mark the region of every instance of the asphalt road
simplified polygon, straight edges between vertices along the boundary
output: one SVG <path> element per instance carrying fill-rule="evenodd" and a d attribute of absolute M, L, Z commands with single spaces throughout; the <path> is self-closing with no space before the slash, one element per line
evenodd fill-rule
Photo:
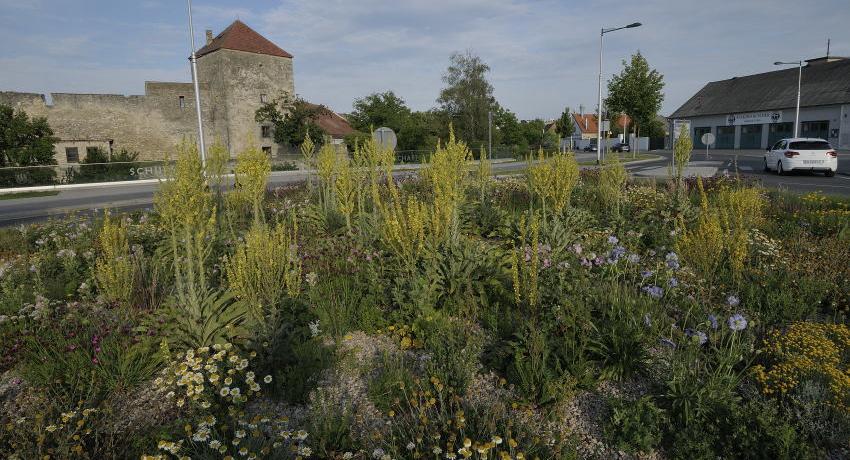
<path fill-rule="evenodd" d="M 0 226 L 12 226 L 40 221 L 73 213 L 88 215 L 102 212 L 104 208 L 124 211 L 151 208 L 153 195 L 159 184 L 132 184 L 130 185 L 95 186 L 91 188 L 69 189 L 61 191 L 58 195 L 0 200 Z M 784 189 L 799 193 L 818 191 L 832 195 L 850 196 L 850 155 L 839 154 L 839 172 L 835 177 L 827 178 L 821 174 L 799 173 L 783 176 L 763 172 L 761 152 L 712 151 L 708 160 L 699 151 L 693 154 L 688 173 L 708 176 L 727 173 L 734 174 L 736 170 L 742 175 L 754 177 L 767 187 Z M 671 158 L 671 152 L 656 152 L 661 158 L 654 160 L 646 160 L 626 165 L 633 177 L 667 177 Z M 303 172 L 272 173 L 268 183 L 272 187 L 300 182 L 306 178 Z M 493 165 L 493 173 L 515 171 L 520 163 L 497 163 Z M 410 171 L 397 171 L 396 175 L 410 174 Z M 596 154 L 578 154 L 591 156 Z"/>

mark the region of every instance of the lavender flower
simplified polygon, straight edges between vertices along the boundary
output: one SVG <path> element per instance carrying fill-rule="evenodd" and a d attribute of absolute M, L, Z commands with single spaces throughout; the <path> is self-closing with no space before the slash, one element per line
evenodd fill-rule
<path fill-rule="evenodd" d="M 718 326 L 718 321 L 717 317 L 713 314 L 711 314 L 707 317 L 713 330 L 717 330 Z"/>
<path fill-rule="evenodd" d="M 619 241 L 619 239 L 615 236 L 612 235 L 608 237 L 608 243 L 614 245 L 618 243 Z"/>
<path fill-rule="evenodd" d="M 641 289 L 655 299 L 659 299 L 664 295 L 664 291 L 661 287 L 653 285 L 648 285 L 650 286 L 645 286 Z"/>
<path fill-rule="evenodd" d="M 582 248 L 581 244 L 577 243 L 572 246 L 573 251 L 578 255 L 580 255 L 581 254 L 583 249 Z"/>
<path fill-rule="evenodd" d="M 693 341 L 701 346 L 705 344 L 708 340 L 707 336 L 704 332 L 700 331 L 695 331 L 691 329 L 686 329 L 684 334 Z"/>
<path fill-rule="evenodd" d="M 666 262 L 668 267 L 673 270 L 679 270 L 680 266 L 678 255 L 674 252 L 669 252 L 665 257 Z"/>
<path fill-rule="evenodd" d="M 654 272 L 650 270 L 646 270 L 641 273 L 641 274 L 644 279 L 651 277 L 654 275 Z"/>
<path fill-rule="evenodd" d="M 731 294 L 727 296 L 726 302 L 728 306 L 733 307 L 737 307 L 740 303 L 740 298 L 733 294 Z"/>
<path fill-rule="evenodd" d="M 731 330 L 735 331 L 739 331 L 743 330 L 747 327 L 748 323 L 747 319 L 743 315 L 739 314 L 733 314 L 728 320 L 728 325 Z"/>
<path fill-rule="evenodd" d="M 640 259 L 640 256 L 637 254 L 633 254 L 635 253 L 628 255 L 628 261 L 631 263 L 635 264 L 639 263 Z"/>
<path fill-rule="evenodd" d="M 678 278 L 672 277 L 668 280 L 668 286 L 672 288 L 678 287 L 679 283 L 677 279 Z"/>

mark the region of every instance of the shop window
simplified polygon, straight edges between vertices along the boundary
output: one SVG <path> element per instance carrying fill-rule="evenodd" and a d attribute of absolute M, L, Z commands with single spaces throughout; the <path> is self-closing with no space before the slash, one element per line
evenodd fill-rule
<path fill-rule="evenodd" d="M 66 147 L 65 151 L 66 155 L 66 159 L 67 163 L 79 163 L 79 152 L 77 147 Z"/>

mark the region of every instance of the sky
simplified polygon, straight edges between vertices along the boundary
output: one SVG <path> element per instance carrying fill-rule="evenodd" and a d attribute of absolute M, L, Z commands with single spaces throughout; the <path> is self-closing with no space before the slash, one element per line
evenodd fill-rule
<path fill-rule="evenodd" d="M 524 119 L 557 117 L 566 106 L 592 112 L 596 108 L 600 29 L 640 21 L 644 26 L 605 34 L 604 80 L 621 70 L 623 60 L 639 50 L 665 78 L 663 116 L 672 112 L 709 81 L 774 70 L 773 62 L 825 56 L 827 39 L 832 38 L 831 55 L 850 55 L 850 3 L 846 0 L 654 0 L 632 1 L 584 0 L 193 0 L 197 46 L 203 45 L 205 28 L 217 33 L 238 18 L 294 55 L 295 92 L 309 101 L 324 104 L 339 112 L 349 112 L 355 98 L 391 89 L 417 111 L 435 107 L 450 54 L 468 50 L 478 55 L 492 68 L 489 75 L 498 102 Z M 188 25 L 184 0 L 0 0 L 0 91 L 143 94 L 145 81 L 190 81 Z"/>

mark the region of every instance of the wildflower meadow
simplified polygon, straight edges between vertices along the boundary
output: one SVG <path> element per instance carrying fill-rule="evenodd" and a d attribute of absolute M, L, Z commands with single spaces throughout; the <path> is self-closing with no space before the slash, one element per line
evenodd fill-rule
<path fill-rule="evenodd" d="M 669 182 L 632 179 L 616 160 L 582 171 L 571 152 L 532 156 L 524 173 L 495 178 L 485 153 L 475 159 L 467 146 L 452 136 L 437 147 L 422 169 L 394 174 L 394 153 L 368 140 L 348 155 L 306 139 L 301 150 L 310 172 L 304 183 L 268 190 L 269 159 L 255 147 L 238 154 L 233 179 L 220 167 L 203 168 L 193 143 L 179 145 L 170 177 L 161 184 L 152 211 L 108 212 L 97 218 L 70 217 L 0 232 L 0 457 L 11 459 L 593 459 L 846 458 L 850 455 L 850 201 L 817 194 L 801 196 L 766 190 L 742 177 L 688 178 L 678 173 Z"/>

